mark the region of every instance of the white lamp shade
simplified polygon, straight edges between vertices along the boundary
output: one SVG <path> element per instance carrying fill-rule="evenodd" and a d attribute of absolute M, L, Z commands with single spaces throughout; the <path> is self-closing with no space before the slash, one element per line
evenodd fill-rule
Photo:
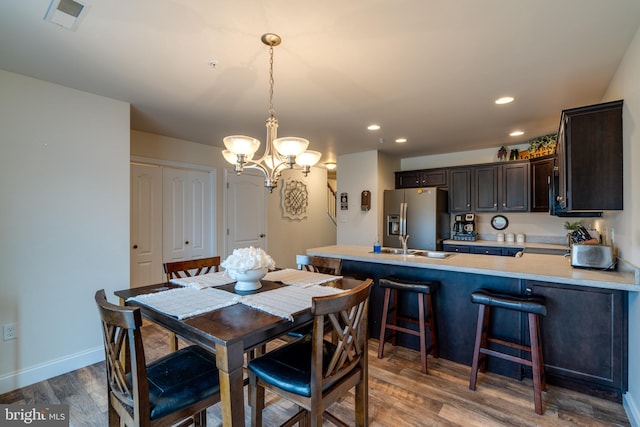
<path fill-rule="evenodd" d="M 246 136 L 238 135 L 234 135 L 232 136 L 228 136 L 223 139 L 224 144 L 228 150 L 235 154 L 243 154 L 247 156 L 251 156 L 259 149 L 260 145 L 260 141 L 254 138 Z"/>
<path fill-rule="evenodd" d="M 317 151 L 309 150 L 299 154 L 296 158 L 296 164 L 303 166 L 314 166 L 319 161 L 321 157 L 321 153 Z"/>
<path fill-rule="evenodd" d="M 273 141 L 273 144 L 278 153 L 283 156 L 297 156 L 302 153 L 308 148 L 309 142 L 307 139 L 295 137 L 281 137 L 283 138 L 278 138 Z"/>

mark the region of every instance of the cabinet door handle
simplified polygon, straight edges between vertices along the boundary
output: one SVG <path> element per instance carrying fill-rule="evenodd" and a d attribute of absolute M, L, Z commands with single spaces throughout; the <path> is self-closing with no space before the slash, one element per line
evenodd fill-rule
<path fill-rule="evenodd" d="M 137 249 L 138 247 L 138 246 L 136 243 L 133 247 L 133 249 Z"/>
<path fill-rule="evenodd" d="M 497 207 L 497 203 L 494 203 L 493 207 Z"/>
<path fill-rule="evenodd" d="M 263 238 L 267 235 L 265 234 L 260 234 L 259 237 L 261 238 Z"/>
<path fill-rule="evenodd" d="M 189 243 L 189 241 L 185 241 L 185 244 L 188 245 Z"/>
<path fill-rule="evenodd" d="M 506 202 L 503 202 L 502 206 L 505 207 L 506 207 Z"/>

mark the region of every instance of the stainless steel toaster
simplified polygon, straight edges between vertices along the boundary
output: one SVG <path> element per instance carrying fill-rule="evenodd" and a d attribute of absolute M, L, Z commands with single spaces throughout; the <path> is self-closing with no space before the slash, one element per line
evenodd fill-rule
<path fill-rule="evenodd" d="M 572 267 L 610 270 L 615 267 L 615 260 L 613 254 L 612 247 L 607 245 L 579 244 L 573 244 L 571 250 L 571 263 Z"/>

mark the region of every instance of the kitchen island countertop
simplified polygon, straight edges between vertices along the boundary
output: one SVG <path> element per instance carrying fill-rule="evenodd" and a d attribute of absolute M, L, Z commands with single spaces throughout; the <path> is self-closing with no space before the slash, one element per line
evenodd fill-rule
<path fill-rule="evenodd" d="M 640 284 L 637 279 L 639 275 L 632 272 L 622 271 L 604 271 L 573 268 L 570 264 L 570 258 L 557 255 L 553 255 L 526 253 L 520 258 L 512 257 L 494 256 L 460 253 L 447 253 L 446 258 L 432 258 L 420 255 L 389 254 L 385 253 L 377 254 L 372 253 L 372 248 L 367 246 L 343 245 L 334 245 L 307 249 L 307 255 L 332 257 L 349 260 L 421 268 L 461 272 L 567 284 L 571 285 L 586 286 L 635 292 L 640 292 Z"/>

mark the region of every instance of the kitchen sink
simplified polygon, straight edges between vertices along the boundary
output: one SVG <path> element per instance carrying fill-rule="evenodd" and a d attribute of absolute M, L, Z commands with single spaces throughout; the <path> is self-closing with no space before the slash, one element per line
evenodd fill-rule
<path fill-rule="evenodd" d="M 403 255 L 404 253 L 403 249 L 399 248 L 382 248 L 380 252 L 380 253 L 385 254 L 390 254 Z M 414 255 L 421 254 L 421 251 L 415 250 L 408 250 L 406 255 Z M 375 253 L 372 251 L 368 252 L 371 253 Z"/>
<path fill-rule="evenodd" d="M 438 251 L 433 251 L 413 250 L 411 249 L 407 251 L 407 256 L 422 256 L 431 258 L 435 258 L 444 259 L 454 254 L 446 252 Z M 382 248 L 380 253 L 385 254 L 404 255 L 403 249 L 397 248 Z M 369 253 L 375 253 L 370 251 Z"/>

